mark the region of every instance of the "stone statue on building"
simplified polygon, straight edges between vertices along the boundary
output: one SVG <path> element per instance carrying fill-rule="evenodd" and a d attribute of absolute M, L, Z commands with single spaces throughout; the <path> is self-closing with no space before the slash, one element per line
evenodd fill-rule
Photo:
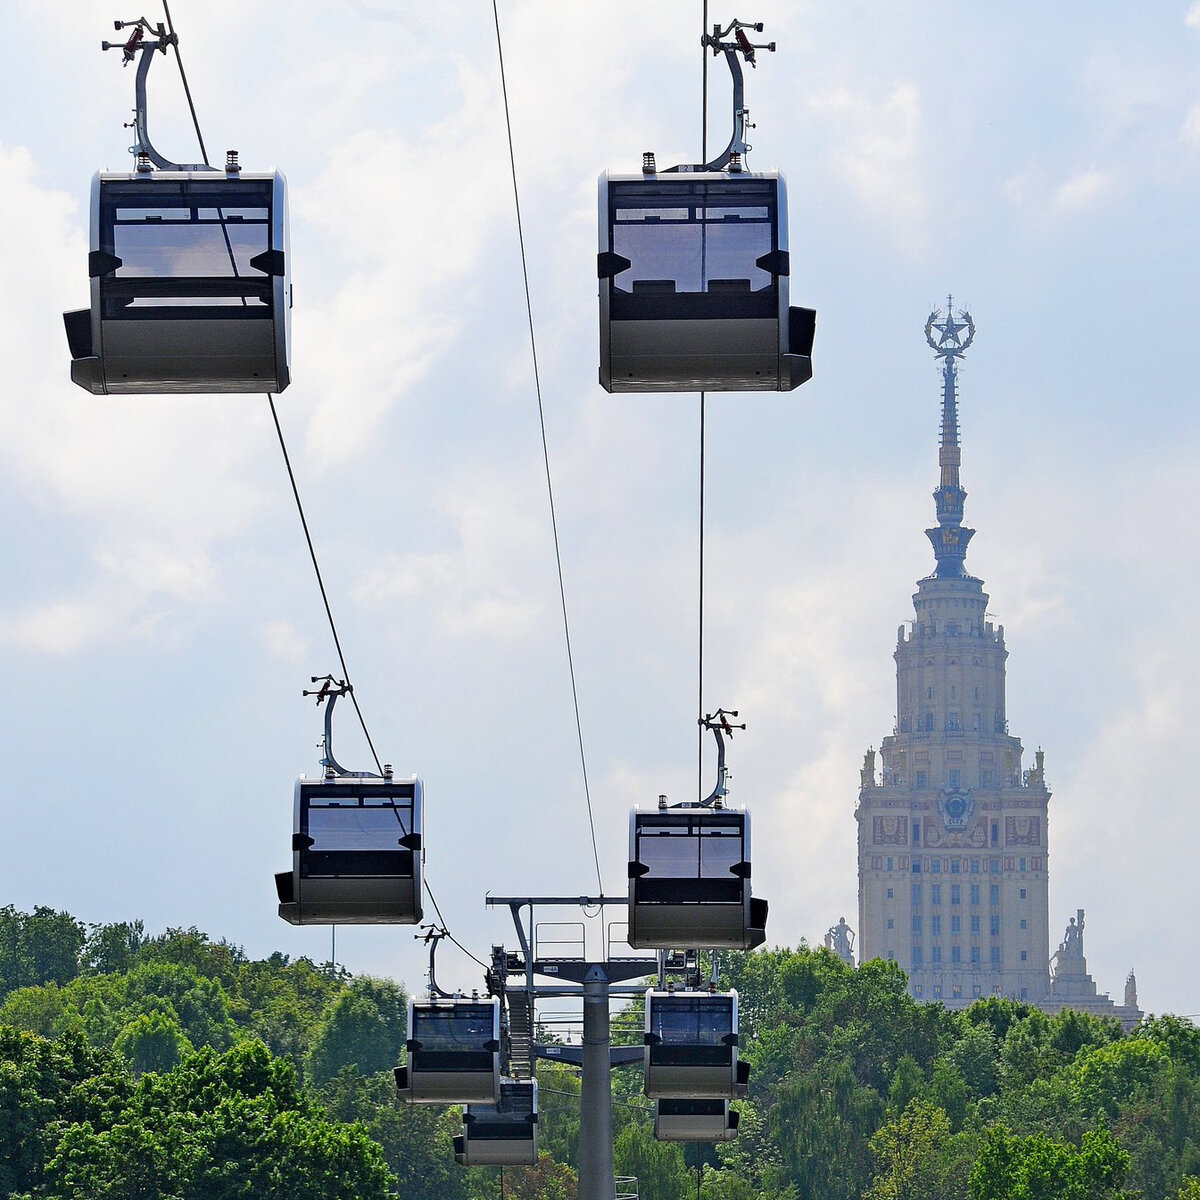
<path fill-rule="evenodd" d="M 1056 974 L 1064 968 L 1086 969 L 1083 948 L 1084 910 L 1079 909 L 1076 917 L 1070 918 L 1063 940 L 1054 956 L 1056 964 Z"/>
<path fill-rule="evenodd" d="M 848 925 L 843 915 L 839 920 L 838 924 L 830 928 L 826 933 L 824 939 L 824 946 L 830 950 L 840 959 L 849 965 L 854 966 L 853 947 L 854 932 Z"/>
<path fill-rule="evenodd" d="M 1124 1004 L 1127 1009 L 1138 1010 L 1137 985 L 1135 974 L 1132 967 L 1126 979 L 1124 998 Z"/>
<path fill-rule="evenodd" d="M 875 770 L 876 752 L 872 746 L 864 755 L 863 765 L 861 771 L 861 785 L 864 788 L 876 786 Z"/>

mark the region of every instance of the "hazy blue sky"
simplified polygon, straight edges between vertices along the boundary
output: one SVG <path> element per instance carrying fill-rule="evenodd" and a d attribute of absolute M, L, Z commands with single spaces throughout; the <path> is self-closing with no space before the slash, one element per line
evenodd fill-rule
<path fill-rule="evenodd" d="M 921 326 L 950 290 L 979 324 L 960 386 L 970 570 L 983 578 L 1009 645 L 1009 722 L 1028 750 L 1044 747 L 1051 790 L 1051 935 L 1083 906 L 1092 975 L 1116 995 L 1134 965 L 1146 1009 L 1200 1014 L 1195 739 L 1200 710 L 1195 379 L 1200 168 L 1200 5 L 1181 0 L 985 4 L 766 1 L 711 16 L 762 20 L 780 48 L 748 76 L 753 168 L 781 167 L 790 179 L 793 301 L 819 309 L 814 380 L 793 394 L 710 397 L 706 707 L 738 707 L 750 728 L 732 744 L 733 799 L 755 813 L 755 890 L 771 900 L 770 941 L 813 940 L 856 905 L 854 806 L 862 754 L 893 728 L 895 633 L 933 559 L 925 538 L 937 476 L 938 378 Z M 361 703 L 382 756 L 426 781 L 428 876 L 455 933 L 478 954 L 511 935 L 506 916 L 485 910 L 484 893 L 584 893 L 596 887 L 573 721 L 527 337 L 491 8 L 484 2 L 174 0 L 172 10 L 210 151 L 237 146 L 247 168 L 283 168 L 292 189 L 296 383 L 278 401 Z M 0 18 L 6 61 L 0 76 L 0 357 L 3 747 L 0 903 L 60 906 L 91 922 L 143 917 L 151 930 L 190 923 L 264 953 L 328 955 L 328 930 L 291 928 L 276 917 L 272 874 L 288 865 L 293 779 L 317 768 L 321 713 L 300 690 L 337 665 L 263 398 L 93 398 L 71 384 L 60 312 L 86 303 L 87 189 L 95 168 L 124 166 L 134 75 L 98 46 L 127 11 L 83 0 L 12 0 Z M 694 396 L 607 396 L 596 383 L 595 176 L 605 168 L 635 170 L 646 148 L 666 165 L 700 153 L 700 3 L 500 3 L 583 730 L 606 890 L 623 889 L 628 808 L 696 789 L 697 402 Z M 408 928 L 340 932 L 340 959 L 420 985 L 423 961 Z M 151 136 L 169 157 L 194 155 L 173 61 L 152 71 Z M 720 62 L 711 76 L 713 141 L 728 136 L 728 88 Z M 362 739 L 343 721 L 338 758 L 366 768 Z M 477 984 L 470 960 L 446 954 L 443 983 Z"/>

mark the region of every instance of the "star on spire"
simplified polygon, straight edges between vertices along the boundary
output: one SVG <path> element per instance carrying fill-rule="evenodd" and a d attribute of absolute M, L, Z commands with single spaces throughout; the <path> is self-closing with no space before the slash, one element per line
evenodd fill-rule
<path fill-rule="evenodd" d="M 926 327 L 926 336 L 930 347 L 942 357 L 956 357 L 962 354 L 970 345 L 974 335 L 974 324 L 969 312 L 961 309 L 955 312 L 952 295 L 948 295 L 944 317 L 941 310 L 936 310 L 931 314 Z M 938 335 L 936 340 L 933 335 L 936 330 Z"/>

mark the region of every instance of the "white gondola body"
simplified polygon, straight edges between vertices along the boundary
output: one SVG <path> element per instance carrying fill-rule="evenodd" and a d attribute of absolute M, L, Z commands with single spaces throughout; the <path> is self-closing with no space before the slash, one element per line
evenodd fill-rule
<path fill-rule="evenodd" d="M 637 949 L 684 948 L 748 950 L 764 943 L 767 901 L 752 897 L 750 873 L 750 818 L 746 810 L 689 805 L 666 809 L 634 810 L 630 819 L 629 893 L 629 944 Z"/>
<path fill-rule="evenodd" d="M 397 780 L 362 776 L 343 776 L 322 780 L 298 779 L 295 790 L 292 871 L 276 875 L 280 917 L 294 924 L 418 924 L 423 918 L 422 876 L 423 788 L 420 779 Z"/>
<path fill-rule="evenodd" d="M 647 990 L 645 997 L 644 1091 L 651 1098 L 744 1098 L 749 1067 L 738 1058 L 738 992 L 696 992 Z"/>
<path fill-rule="evenodd" d="M 677 172 L 624 176 L 607 172 L 599 179 L 599 233 L 600 383 L 609 392 L 746 391 L 789 391 L 810 379 L 815 312 L 789 306 L 786 183 L 781 173 Z"/>
<path fill-rule="evenodd" d="M 657 1140 L 671 1142 L 721 1142 L 734 1140 L 737 1136 L 739 1114 L 730 1108 L 729 1101 L 724 1099 L 660 1099 L 655 1102 L 654 1136 Z"/>
<path fill-rule="evenodd" d="M 497 1104 L 467 1106 L 463 1115 L 463 1134 L 453 1139 L 456 1162 L 466 1166 L 513 1165 L 534 1165 L 537 1161 L 538 1104 L 536 1080 L 523 1081 L 503 1079 Z"/>
<path fill-rule="evenodd" d="M 399 1096 L 410 1104 L 496 1104 L 500 1097 L 500 1007 L 498 998 L 484 999 L 453 998 L 424 1001 L 410 1000 L 408 1010 L 407 1063 L 394 1069 Z"/>
<path fill-rule="evenodd" d="M 280 172 L 152 171 L 96 174 L 91 189 L 90 309 L 64 315 L 72 354 L 72 381 L 94 394 L 279 393 L 290 383 L 290 292 L 286 181 Z"/>

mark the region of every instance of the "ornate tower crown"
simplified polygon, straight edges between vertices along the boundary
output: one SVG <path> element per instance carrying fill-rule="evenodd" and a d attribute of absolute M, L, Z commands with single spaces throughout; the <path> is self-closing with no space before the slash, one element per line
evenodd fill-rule
<path fill-rule="evenodd" d="M 924 328 L 927 342 L 940 360 L 943 379 L 942 420 L 939 451 L 940 485 L 934 492 L 938 525 L 925 531 L 933 546 L 937 564 L 935 574 L 937 578 L 970 578 L 964 568 L 967 546 L 975 531 L 962 525 L 966 492 L 960 484 L 959 473 L 961 458 L 958 430 L 957 389 L 957 363 L 973 340 L 976 328 L 968 311 L 953 308 L 953 296 L 948 296 L 946 308 L 933 310 Z"/>

